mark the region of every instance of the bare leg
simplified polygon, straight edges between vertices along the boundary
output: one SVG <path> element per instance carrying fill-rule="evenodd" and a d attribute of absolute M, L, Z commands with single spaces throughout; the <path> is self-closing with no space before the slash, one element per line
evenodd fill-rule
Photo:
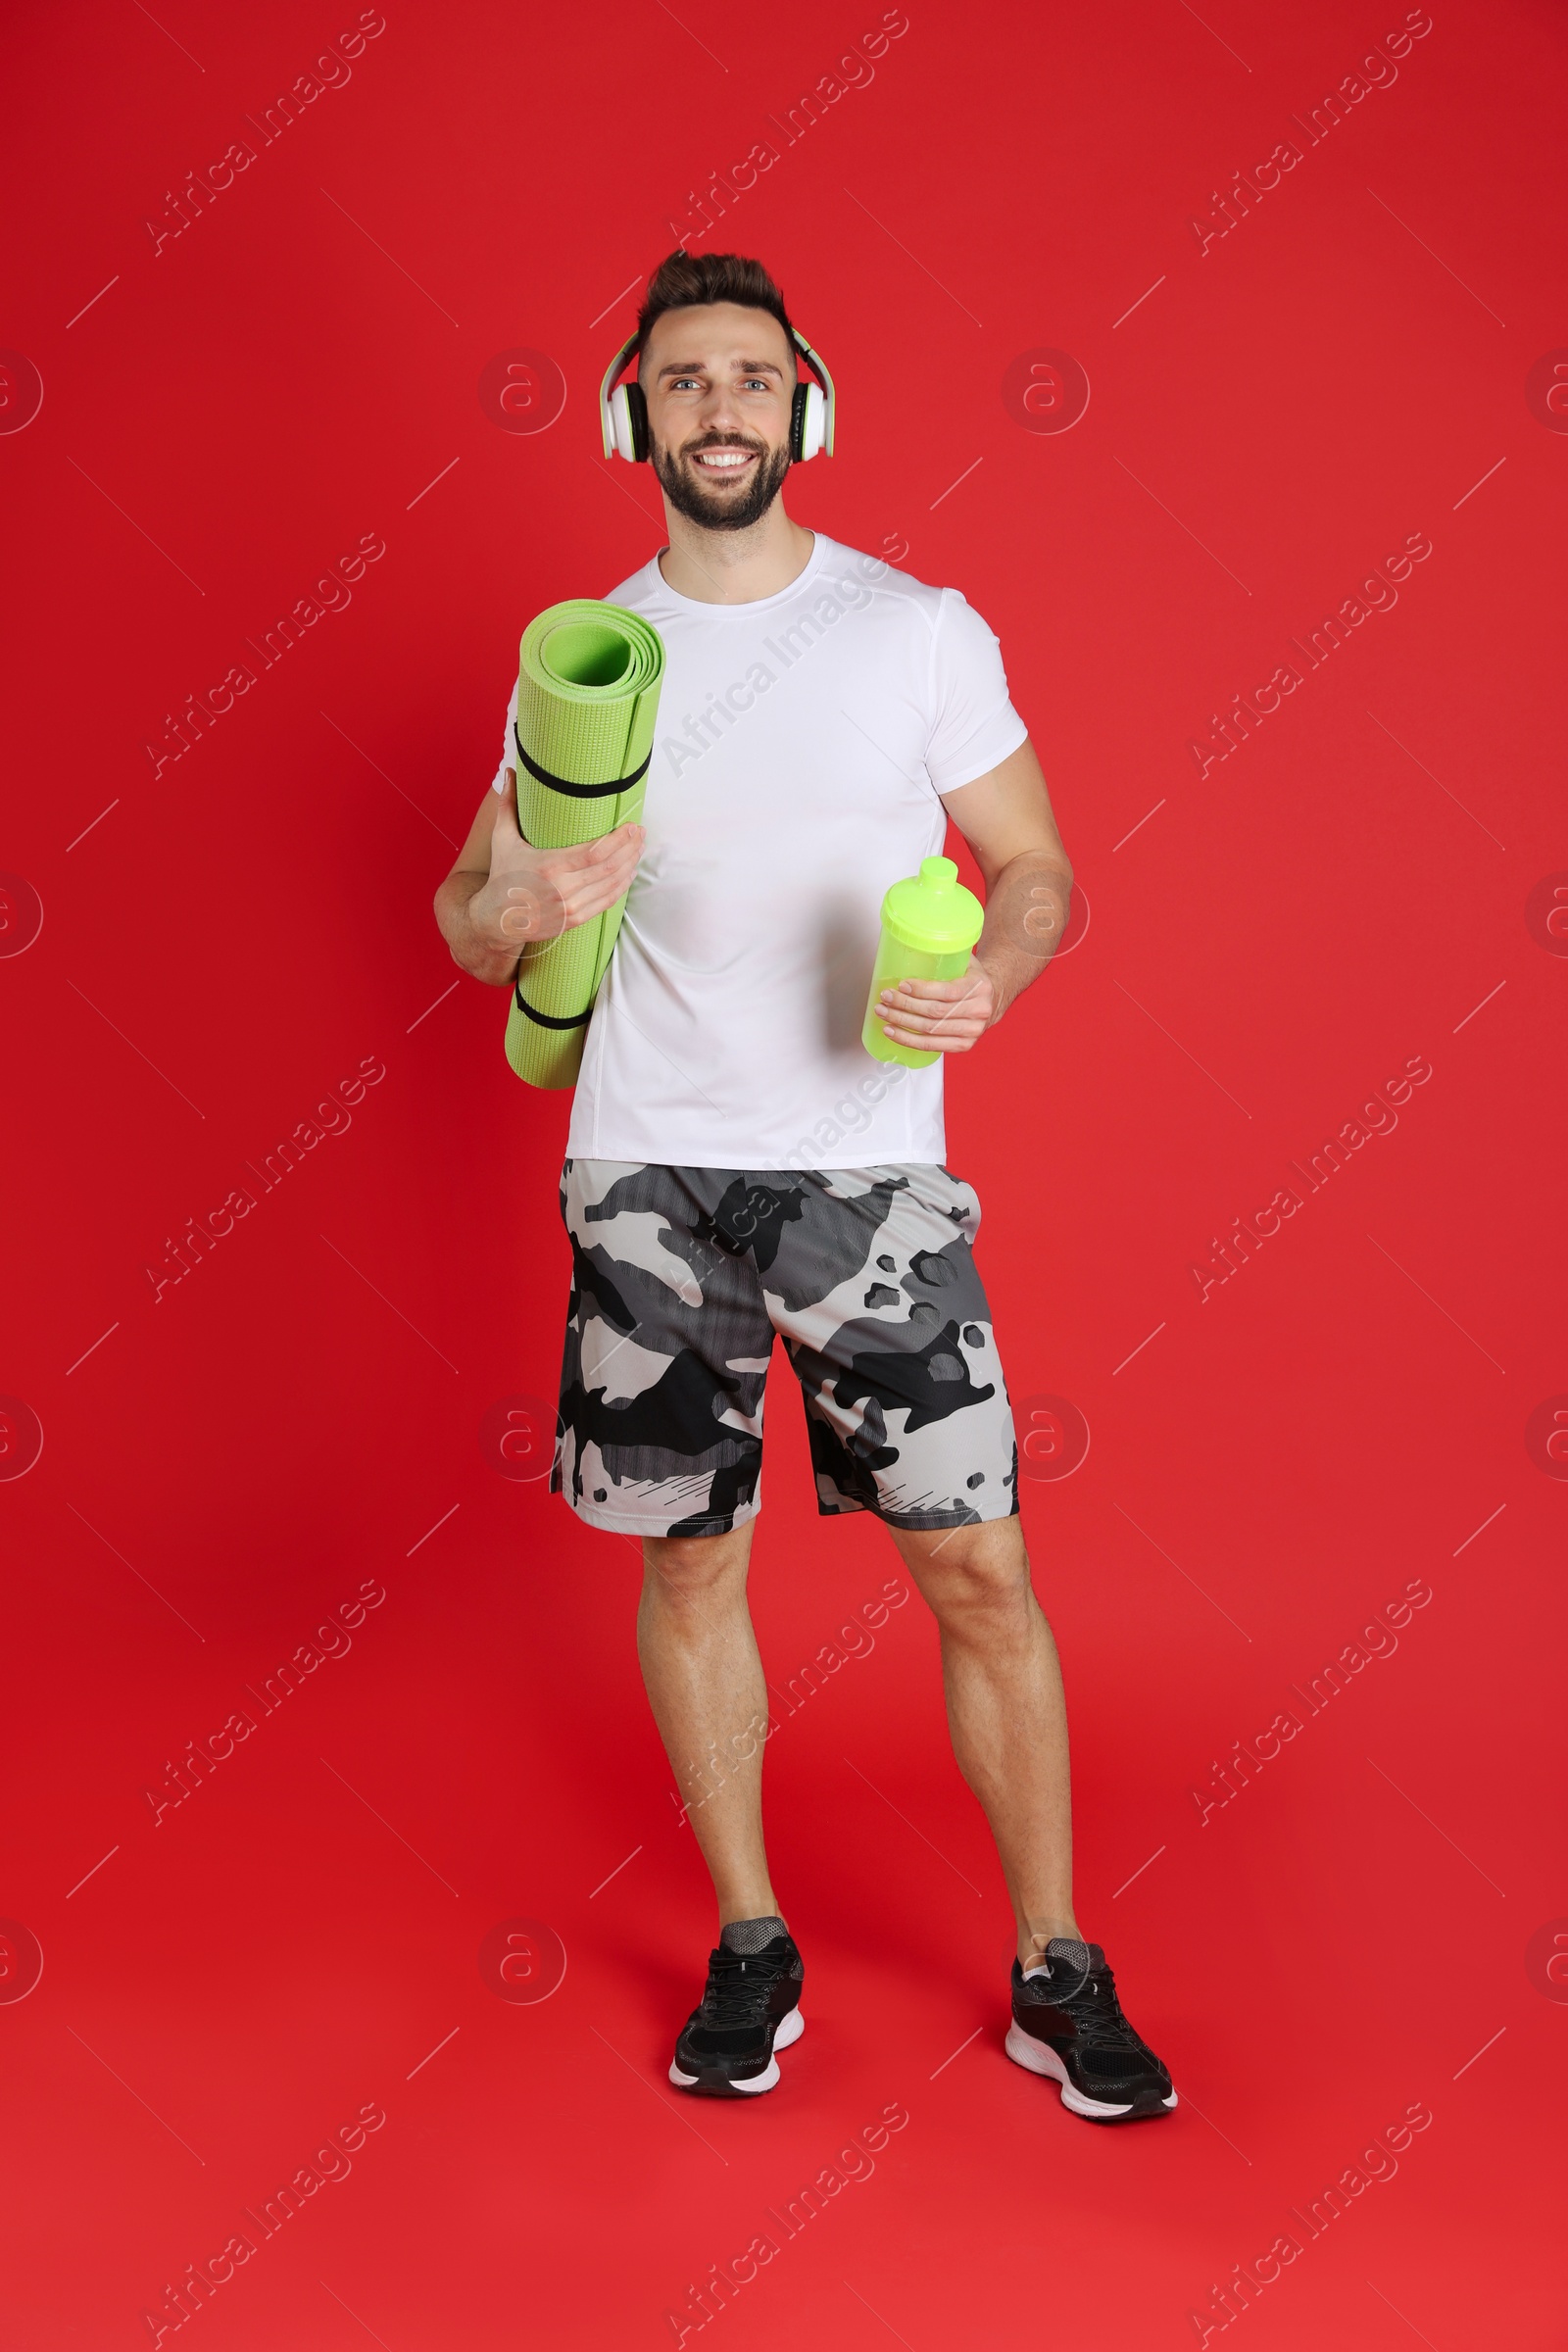
<path fill-rule="evenodd" d="M 908 1570 L 938 1620 L 948 1716 L 955 1757 L 989 1821 L 1016 1916 L 1019 1957 L 1026 1967 L 1052 1936 L 1078 1936 L 1072 1903 L 1069 1766 L 1065 1705 L 1054 1640 L 1032 1591 L 1020 1521 L 1014 1517 L 941 1531 L 889 1530 Z"/>
<path fill-rule="evenodd" d="M 725 1536 L 644 1540 L 645 1577 L 637 1623 L 639 1657 L 652 1709 L 717 1896 L 720 1925 L 778 1914 L 763 1844 L 760 1796 L 762 1755 L 768 1718 L 765 1682 L 748 1607 L 746 1587 L 753 1523 L 748 1522 Z"/>

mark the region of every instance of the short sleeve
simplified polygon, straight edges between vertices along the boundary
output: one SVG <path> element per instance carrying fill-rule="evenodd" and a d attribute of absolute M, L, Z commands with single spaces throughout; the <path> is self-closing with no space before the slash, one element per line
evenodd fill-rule
<path fill-rule="evenodd" d="M 514 728 L 516 716 L 517 688 L 514 684 L 508 708 L 505 726 L 502 758 L 491 788 L 499 794 L 504 794 L 506 790 L 506 777 L 508 766 L 515 766 L 515 755 L 514 747 Z"/>
<path fill-rule="evenodd" d="M 1027 741 L 1028 729 L 1011 704 L 999 639 L 956 589 L 944 588 L 933 636 L 931 664 L 930 724 L 924 763 L 938 794 L 950 792 L 987 773 Z"/>

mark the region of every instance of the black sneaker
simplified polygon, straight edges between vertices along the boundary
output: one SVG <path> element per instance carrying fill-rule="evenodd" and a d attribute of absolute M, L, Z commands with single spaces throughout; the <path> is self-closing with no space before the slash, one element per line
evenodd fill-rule
<path fill-rule="evenodd" d="M 668 2080 L 688 2091 L 719 2096 L 755 2095 L 772 2089 L 781 2078 L 775 2051 L 796 2042 L 805 2029 L 799 2005 L 804 1972 L 802 1958 L 793 1938 L 781 1932 L 757 1952 L 742 1954 L 720 1946 L 711 1952 L 704 1995 L 678 2038 Z"/>
<path fill-rule="evenodd" d="M 1168 2071 L 1125 2019 L 1102 1946 L 1059 1937 L 1048 1942 L 1043 1970 L 1026 1978 L 1015 1958 L 1012 1969 L 1012 2022 L 1005 2040 L 1006 2055 L 1029 2071 L 1059 2082 L 1061 2102 L 1074 2113 L 1105 2124 L 1173 2111 L 1178 2102 Z"/>

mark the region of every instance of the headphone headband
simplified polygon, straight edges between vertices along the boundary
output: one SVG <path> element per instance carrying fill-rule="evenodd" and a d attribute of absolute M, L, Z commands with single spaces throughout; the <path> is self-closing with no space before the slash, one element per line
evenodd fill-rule
<path fill-rule="evenodd" d="M 600 408 L 604 452 L 607 459 L 616 455 L 618 445 L 612 404 L 616 392 L 617 379 L 637 349 L 639 337 L 634 333 L 625 343 L 607 368 L 600 390 Z M 823 454 L 833 455 L 836 401 L 835 390 L 831 374 L 817 353 L 801 332 L 792 326 L 789 331 L 792 343 L 799 354 L 805 358 L 819 380 L 823 405 L 821 447 Z M 803 387 L 797 386 L 797 400 Z"/>

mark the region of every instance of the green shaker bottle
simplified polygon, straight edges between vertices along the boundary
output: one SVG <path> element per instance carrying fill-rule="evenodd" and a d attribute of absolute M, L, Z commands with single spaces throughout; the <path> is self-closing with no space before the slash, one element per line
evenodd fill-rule
<path fill-rule="evenodd" d="M 958 881 L 956 863 L 943 855 L 923 858 L 918 876 L 894 882 L 885 895 L 881 911 L 882 929 L 862 1030 L 862 1044 L 875 1058 L 917 1068 L 928 1067 L 940 1058 L 938 1052 L 912 1049 L 888 1039 L 876 1011 L 882 990 L 907 978 L 950 980 L 964 975 L 985 918 L 982 903 Z"/>

